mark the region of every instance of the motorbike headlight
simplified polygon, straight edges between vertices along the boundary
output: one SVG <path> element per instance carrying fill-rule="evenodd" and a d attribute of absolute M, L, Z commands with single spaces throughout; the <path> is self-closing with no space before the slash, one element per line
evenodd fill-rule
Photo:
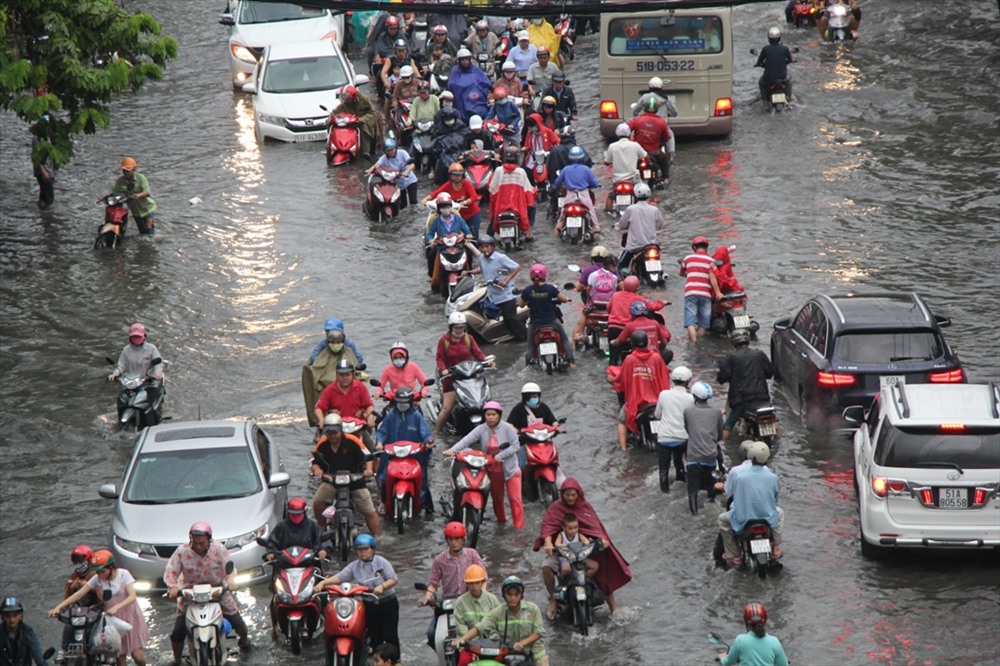
<path fill-rule="evenodd" d="M 375 188 L 374 193 L 376 197 L 380 202 L 384 202 L 385 201 L 384 197 L 379 189 Z"/>
<path fill-rule="evenodd" d="M 279 602 L 285 604 L 292 604 L 292 599 L 290 594 L 284 591 L 277 591 L 276 595 Z"/>
<path fill-rule="evenodd" d="M 149 544 L 145 544 L 131 541 L 115 536 L 114 539 L 115 543 L 121 550 L 138 555 L 157 556 L 157 554 L 153 546 Z"/>
<path fill-rule="evenodd" d="M 257 57 L 245 46 L 237 42 L 232 42 L 230 46 L 232 55 L 237 59 L 244 62 L 255 64 L 257 63 Z"/>
<path fill-rule="evenodd" d="M 85 626 L 87 622 L 87 616 L 76 616 L 71 618 L 71 623 L 73 627 Z"/>
<path fill-rule="evenodd" d="M 334 607 L 335 612 L 340 619 L 345 620 L 349 619 L 353 615 L 355 607 L 354 606 L 355 602 L 353 600 L 341 597 L 335 602 Z"/>
<path fill-rule="evenodd" d="M 314 585 L 311 581 L 303 587 L 298 597 L 299 601 L 302 602 L 309 600 L 313 595 L 314 589 Z"/>
<path fill-rule="evenodd" d="M 267 536 L 268 532 L 268 525 L 264 524 L 263 526 L 251 532 L 227 539 L 225 543 L 227 549 L 231 551 L 240 549 L 250 544 L 254 543 L 257 538 L 263 538 Z"/>

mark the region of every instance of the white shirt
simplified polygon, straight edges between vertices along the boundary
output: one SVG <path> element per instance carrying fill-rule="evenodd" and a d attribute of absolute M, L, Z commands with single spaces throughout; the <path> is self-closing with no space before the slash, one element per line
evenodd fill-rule
<path fill-rule="evenodd" d="M 611 163 L 613 171 L 613 182 L 630 181 L 634 182 L 638 180 L 637 162 L 648 153 L 637 143 L 626 137 L 621 137 L 607 148 L 605 152 L 605 161 Z"/>
<path fill-rule="evenodd" d="M 685 442 L 689 439 L 685 428 L 683 414 L 685 409 L 694 404 L 694 398 L 684 386 L 675 385 L 668 389 L 660 392 L 655 409 L 655 418 L 660 420 L 656 431 L 658 442 L 680 441 Z"/>

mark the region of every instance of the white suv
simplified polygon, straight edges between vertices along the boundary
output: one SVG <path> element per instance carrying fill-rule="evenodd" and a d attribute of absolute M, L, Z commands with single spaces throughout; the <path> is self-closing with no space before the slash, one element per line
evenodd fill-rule
<path fill-rule="evenodd" d="M 881 391 L 866 414 L 860 406 L 844 409 L 845 419 L 859 425 L 854 437 L 855 477 L 859 503 L 862 555 L 873 558 L 886 554 L 891 547 L 970 548 L 1000 548 L 1000 498 L 996 497 L 1000 481 L 1000 391 L 995 384 L 906 385 L 901 378 L 883 378 Z"/>

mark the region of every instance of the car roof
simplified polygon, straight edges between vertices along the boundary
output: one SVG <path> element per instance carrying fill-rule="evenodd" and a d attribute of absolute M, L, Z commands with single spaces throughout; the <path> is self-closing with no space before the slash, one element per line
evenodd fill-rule
<path fill-rule="evenodd" d="M 914 293 L 872 293 L 864 294 L 822 295 L 815 298 L 831 316 L 831 322 L 837 330 L 895 328 L 936 328 L 936 321 L 920 297 Z"/>
<path fill-rule="evenodd" d="M 207 448 L 246 447 L 248 441 L 247 430 L 253 423 L 248 421 L 210 420 L 212 421 L 201 421 L 179 422 L 158 425 L 148 428 L 140 446 L 143 452 L 155 452 L 173 450 L 180 450 L 203 447 Z"/>
<path fill-rule="evenodd" d="M 342 54 L 336 43 L 332 40 L 318 40 L 311 41 L 273 44 L 267 47 L 265 57 L 269 60 L 282 60 L 298 58 L 335 55 L 342 58 Z"/>
<path fill-rule="evenodd" d="M 912 384 L 883 388 L 880 400 L 885 404 L 890 421 L 899 426 L 936 426 L 945 423 L 972 426 L 1000 426 L 1000 388 L 992 384 Z"/>

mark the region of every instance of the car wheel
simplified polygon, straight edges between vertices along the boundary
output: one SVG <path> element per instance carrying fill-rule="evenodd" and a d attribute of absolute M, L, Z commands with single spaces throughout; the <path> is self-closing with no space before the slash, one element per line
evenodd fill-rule
<path fill-rule="evenodd" d="M 259 122 L 255 123 L 255 135 L 257 142 L 260 146 L 263 146 L 265 142 L 265 139 L 262 133 Z"/>
<path fill-rule="evenodd" d="M 871 560 L 880 560 L 884 559 L 888 556 L 889 552 L 888 548 L 869 543 L 865 539 L 859 528 L 859 536 L 862 556 Z"/>
<path fill-rule="evenodd" d="M 820 430 L 825 419 L 820 408 L 810 403 L 806 396 L 803 388 L 799 386 L 799 416 L 802 426 L 808 431 L 812 432 Z"/>
<path fill-rule="evenodd" d="M 774 382 L 782 382 L 780 370 L 780 365 L 778 361 L 777 346 L 773 337 L 770 344 L 770 357 L 772 365 L 774 369 Z"/>

